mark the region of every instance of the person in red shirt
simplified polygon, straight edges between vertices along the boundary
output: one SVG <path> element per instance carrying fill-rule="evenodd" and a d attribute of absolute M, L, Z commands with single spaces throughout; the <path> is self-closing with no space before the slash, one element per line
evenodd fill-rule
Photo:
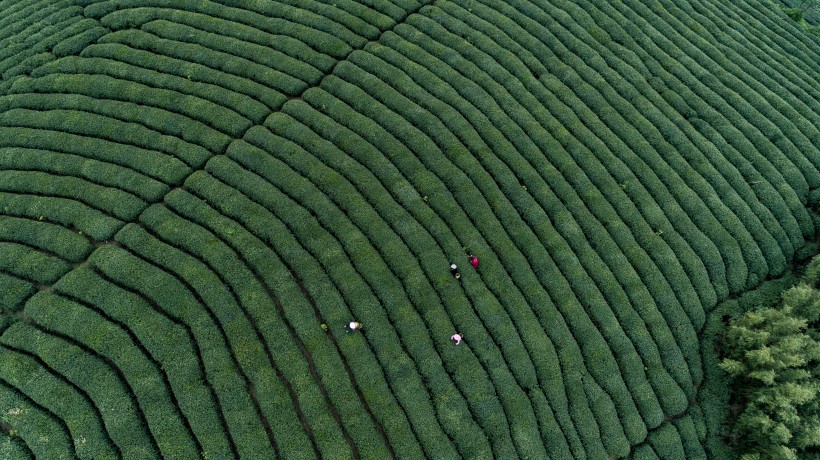
<path fill-rule="evenodd" d="M 479 261 L 477 257 L 471 254 L 468 257 L 472 266 L 476 269 L 478 269 L 479 263 Z"/>

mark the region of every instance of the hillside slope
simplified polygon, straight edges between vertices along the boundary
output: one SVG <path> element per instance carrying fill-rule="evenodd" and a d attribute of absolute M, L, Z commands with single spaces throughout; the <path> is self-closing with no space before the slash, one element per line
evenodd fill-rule
<path fill-rule="evenodd" d="M 0 301 L 4 322 L 0 345 L 1 458 L 391 458 L 716 459 L 721 408 L 701 393 L 708 364 L 700 343 L 714 307 L 782 274 L 819 235 L 812 207 L 820 203 L 820 41 L 771 8 L 752 0 L 596 0 L 338 1 L 288 0 L 0 0 Z M 343 324 L 357 318 L 364 331 L 346 334 Z M 452 261 L 462 267 L 459 281 L 447 269 Z M 480 257 L 477 271 L 468 264 L 467 253 Z M 460 346 L 449 341 L 455 331 L 465 336 Z"/>

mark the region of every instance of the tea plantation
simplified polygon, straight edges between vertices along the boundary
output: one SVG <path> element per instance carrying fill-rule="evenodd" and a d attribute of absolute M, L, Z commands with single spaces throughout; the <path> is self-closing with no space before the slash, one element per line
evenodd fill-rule
<path fill-rule="evenodd" d="M 774 3 L 739 0 L 0 0 L 0 458 L 83 459 L 270 459 L 734 459 L 724 440 L 728 408 L 712 341 L 720 332 L 720 305 L 781 276 L 817 252 L 820 198 L 820 37 L 807 33 Z M 355 320 L 364 327 L 349 334 L 344 325 Z M 467 254 L 479 256 L 479 268 L 471 267 Z"/>

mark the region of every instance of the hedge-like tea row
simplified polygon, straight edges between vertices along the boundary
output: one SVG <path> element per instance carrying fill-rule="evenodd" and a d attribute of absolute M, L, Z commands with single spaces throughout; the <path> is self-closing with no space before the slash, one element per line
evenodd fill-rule
<path fill-rule="evenodd" d="M 100 411 L 84 391 L 67 381 L 64 377 L 45 366 L 43 361 L 31 353 L 4 344 L 0 351 L 0 360 L 3 364 L 2 378 L 19 391 L 56 415 L 64 422 L 70 433 L 78 458 L 100 458 L 111 459 L 118 458 L 121 453 L 112 445 L 101 419 Z"/>
<path fill-rule="evenodd" d="M 50 197 L 60 197 L 79 202 L 107 215 L 122 220 L 132 220 L 144 209 L 145 203 L 141 198 L 116 188 L 96 184 L 87 180 L 69 176 L 51 174 L 39 171 L 3 170 L 0 174 L 0 192 L 32 194 Z"/>
<path fill-rule="evenodd" d="M 69 337 L 60 335 L 43 327 L 18 322 L 5 332 L 2 342 L 16 349 L 23 350 L 38 357 L 51 369 L 73 385 L 83 389 L 100 409 L 107 432 L 125 458 L 132 455 L 153 456 L 159 454 L 156 443 L 145 425 L 145 419 L 130 388 L 121 380 L 115 369 L 111 367 L 80 344 Z M 30 302 L 35 304 L 43 299 L 35 295 Z"/>
<path fill-rule="evenodd" d="M 103 241 L 112 237 L 122 226 L 122 222 L 77 201 L 68 199 L 25 194 L 3 192 L 0 196 L 0 208 L 5 216 L 11 216 L 25 218 L 29 220 L 43 221 L 59 225 L 77 232 L 80 236 L 85 235 L 97 241 Z"/>
<path fill-rule="evenodd" d="M 215 273 L 226 286 L 248 322 L 245 332 L 237 328 L 229 332 L 231 336 L 253 335 L 255 346 L 247 352 L 247 364 L 261 380 L 267 372 L 272 373 L 264 379 L 274 381 L 273 371 L 282 379 L 292 382 L 306 382 L 293 388 L 303 399 L 294 402 L 307 418 L 311 431 L 325 435 L 316 437 L 320 450 L 328 455 L 350 456 L 353 446 L 345 446 L 346 428 L 338 425 L 317 386 L 309 384 L 311 379 L 306 365 L 296 364 L 303 360 L 296 357 L 300 355 L 292 341 L 285 341 L 281 333 L 282 326 L 274 327 L 270 324 L 261 324 L 262 312 L 271 308 L 270 302 L 264 303 L 253 294 L 259 288 L 254 277 L 241 263 L 230 249 L 222 244 L 203 246 L 213 236 L 197 224 L 200 219 L 205 219 L 193 198 L 181 192 L 170 195 L 167 201 L 173 210 L 155 208 L 143 217 L 143 222 L 158 222 L 162 219 L 169 224 L 173 222 L 178 231 L 171 233 L 162 227 L 160 234 L 169 234 L 169 239 L 202 258 L 204 263 Z M 378 441 L 369 433 L 356 438 L 357 443 L 365 447 L 368 441 Z M 268 419 L 273 419 L 282 409 L 267 412 Z M 283 444 L 281 449 L 296 447 Z M 345 412 L 353 412 L 354 407 L 348 407 Z M 271 350 L 277 350 L 277 355 L 272 355 Z M 268 331 L 269 335 L 263 335 L 263 330 Z M 281 397 L 288 400 L 287 393 Z"/>
<path fill-rule="evenodd" d="M 121 287 L 143 296 L 177 323 L 187 325 L 189 336 L 198 349 L 197 353 L 201 358 L 199 366 L 204 368 L 205 376 L 214 390 L 224 422 L 222 427 L 231 440 L 232 450 L 237 455 L 250 455 L 254 452 L 268 451 L 272 447 L 260 417 L 259 403 L 251 396 L 251 387 L 272 392 L 269 386 L 278 382 L 275 378 L 267 382 L 254 381 L 252 387 L 248 372 L 239 364 L 261 358 L 236 352 L 238 334 L 228 334 L 240 327 L 245 328 L 227 308 L 232 302 L 221 282 L 198 261 L 166 244 L 135 226 L 129 224 L 116 236 L 129 250 L 110 248 L 105 252 L 97 252 L 91 260 L 107 278 Z M 276 426 L 293 427 L 297 422 L 291 408 L 280 412 L 277 417 L 269 417 L 270 422 Z M 293 437 L 293 448 L 310 449 L 307 438 Z M 265 404 L 275 403 L 266 399 Z"/>
<path fill-rule="evenodd" d="M 152 107 L 179 114 L 229 136 L 239 136 L 251 123 L 248 119 L 228 109 L 195 96 L 189 96 L 170 89 L 156 88 L 152 86 L 102 74 L 80 75 L 64 72 L 58 68 L 65 63 L 68 71 L 73 71 L 71 64 L 87 63 L 87 61 L 68 58 L 54 63 L 54 68 L 42 67 L 42 75 L 30 80 L 19 80 L 12 85 L 11 92 L 19 93 L 34 92 L 83 94 L 96 99 L 109 99 Z M 205 149 L 168 136 L 159 137 L 146 128 L 139 126 L 124 127 L 120 125 L 115 129 L 115 122 L 91 115 L 85 115 L 90 119 L 101 118 L 93 124 L 100 126 L 102 137 L 168 153 L 174 152 L 189 165 L 201 165 Z M 72 128 L 78 134 L 90 135 L 83 126 L 50 119 L 50 126 Z M 115 65 L 109 72 L 116 74 L 117 69 Z M 93 60 L 89 66 L 81 65 L 79 67 L 93 67 Z M 57 73 L 46 73 L 50 70 Z"/>
<path fill-rule="evenodd" d="M 169 58 L 202 65 L 246 81 L 244 85 L 250 85 L 263 90 L 251 96 L 267 102 L 273 109 L 283 102 L 286 95 L 295 95 L 307 85 L 303 82 L 283 73 L 247 59 L 192 43 L 181 42 L 174 37 L 164 38 L 139 30 L 127 30 L 113 33 L 102 38 L 99 45 L 86 49 L 83 55 L 93 55 L 96 47 L 117 44 L 148 52 L 143 54 L 145 59 L 136 64 L 144 67 L 157 68 L 164 73 L 169 72 L 173 73 L 173 65 L 168 70 L 158 65 L 169 63 Z M 176 78 L 164 77 L 156 83 L 166 87 L 177 88 L 187 92 L 198 91 L 203 96 L 209 98 L 218 98 L 220 103 L 230 107 L 255 122 L 268 111 L 257 103 L 252 105 L 245 101 L 238 101 L 228 93 L 208 91 L 209 86 L 193 83 L 193 75 L 188 72 Z M 188 34 L 174 34 L 184 38 Z"/>
<path fill-rule="evenodd" d="M 302 246 L 321 264 L 319 270 L 326 270 L 333 283 L 354 315 L 366 320 L 369 328 L 375 331 L 373 347 L 380 355 L 395 356 L 394 365 L 382 360 L 385 370 L 400 371 L 409 378 L 416 372 L 420 373 L 428 392 L 432 393 L 434 403 L 440 413 L 436 417 L 453 443 L 457 444 L 459 452 L 464 456 L 489 455 L 490 446 L 468 407 L 464 402 L 463 387 L 470 384 L 466 374 L 452 374 L 443 368 L 436 356 L 436 350 L 447 351 L 446 335 L 437 334 L 434 343 L 419 313 L 414 310 L 408 300 L 390 301 L 386 305 L 377 295 L 385 296 L 384 287 L 378 283 L 368 286 L 361 278 L 366 275 L 373 276 L 380 272 L 363 271 L 343 262 L 346 254 L 342 246 L 314 221 L 308 212 L 301 209 L 268 182 L 278 176 L 265 165 L 271 160 L 259 155 L 260 151 L 245 144 L 236 144 L 228 151 L 229 157 L 242 162 L 247 168 L 257 163 L 261 169 L 253 169 L 264 177 L 242 175 L 245 180 L 231 184 L 246 193 L 251 193 L 260 204 L 271 210 L 277 210 L 276 202 L 291 202 L 289 212 L 276 214 L 297 240 L 284 248 Z M 417 402 L 407 410 L 408 416 L 417 419 L 426 415 L 425 404 Z M 338 311 L 326 318 L 328 324 L 342 324 L 351 317 Z M 301 274 L 307 282 L 318 275 L 312 273 L 314 269 Z M 320 306 L 329 299 L 324 294 L 315 297 Z M 438 314 L 428 307 L 422 311 L 425 315 Z M 394 329 L 401 338 L 386 333 Z M 403 371 L 395 363 L 406 363 Z M 456 387 L 452 378 L 460 378 Z M 480 415 L 485 417 L 491 414 L 487 412 Z M 483 404 L 493 403 L 492 398 Z M 410 362 L 405 352 L 413 358 Z M 370 258 L 374 263 L 379 259 Z M 210 170 L 214 174 L 220 170 Z M 355 284 L 349 280 L 359 280 Z M 406 365 L 414 362 L 411 368 Z"/>
<path fill-rule="evenodd" d="M 140 198 L 145 201 L 157 201 L 168 191 L 168 187 L 160 182 L 137 172 L 132 169 L 109 163 L 65 153 L 36 149 L 6 147 L 0 149 L 0 168 L 21 171 L 41 171 L 54 175 L 76 177 L 100 185 L 117 189 Z M 72 260 L 79 259 L 75 256 Z"/>
<path fill-rule="evenodd" d="M 0 286 L 2 286 L 2 293 L 0 293 L 0 308 L 6 317 L 21 310 L 25 301 L 36 293 L 36 287 L 34 283 L 19 276 L 0 272 Z M 0 329 L 3 329 L 9 325 L 4 320 L 0 325 Z"/>
<path fill-rule="evenodd" d="M 0 379 L 0 403 L 5 409 L 0 417 L 4 423 L 14 427 L 14 436 L 18 438 L 25 447 L 18 445 L 16 449 L 9 450 L 26 453 L 31 457 L 38 458 L 70 459 L 75 457 L 75 453 L 68 430 L 65 425 L 56 415 L 13 387 L 4 380 Z M 6 439 L 15 439 L 10 437 Z"/>
<path fill-rule="evenodd" d="M 181 160 L 162 152 L 109 140 L 64 132 L 46 126 L 42 127 L 0 127 L 0 148 L 14 147 L 43 150 L 97 160 L 125 167 L 166 184 L 172 184 L 182 180 L 189 172 L 188 166 Z M 31 121 L 41 121 L 42 114 L 31 112 L 33 118 Z M 123 124 L 118 124 L 116 128 L 122 128 Z M 16 120 L 10 124 L 17 124 Z"/>
<path fill-rule="evenodd" d="M 602 458 L 663 459 L 725 457 L 719 433 L 724 406 L 713 353 L 699 342 L 715 334 L 727 299 L 779 274 L 808 252 L 818 224 L 807 208 L 820 196 L 820 105 L 813 93 L 820 82 L 818 50 L 800 29 L 751 2 L 551 0 L 472 1 L 154 0 L 0 0 L 0 382 L 1 457 L 16 458 Z M 343 324 L 362 320 L 364 330 L 347 334 Z M 462 269 L 458 281 L 446 269 L 453 261 Z M 480 256 L 480 269 L 469 266 L 467 252 Z M 460 346 L 448 339 L 455 331 L 464 335 Z"/>
<path fill-rule="evenodd" d="M 55 2 L 23 0 L 19 2 L 13 2 L 2 7 L 4 13 L 0 21 L 0 76 L 4 79 L 11 79 L 27 74 L 40 65 L 55 59 L 55 55 L 86 45 L 92 40 L 102 35 L 103 31 L 96 21 L 83 18 L 82 9 L 69 0 L 64 0 Z"/>
<path fill-rule="evenodd" d="M 255 27 L 261 30 L 293 37 L 320 52 L 338 59 L 347 54 L 351 48 L 364 43 L 367 38 L 357 35 L 352 31 L 328 18 L 321 18 L 314 14 L 294 8 L 282 12 L 277 8 L 283 5 L 272 2 L 247 9 L 232 5 L 238 2 L 232 1 L 225 5 L 210 1 L 202 2 L 191 0 L 180 1 L 158 0 L 77 0 L 78 4 L 87 5 L 84 12 L 86 16 L 97 18 L 106 23 L 106 16 L 114 11 L 133 8 L 152 8 L 163 9 L 170 8 L 187 11 L 203 13 L 222 20 L 234 21 Z M 106 25 L 115 29 L 123 28 L 124 24 L 115 23 Z"/>
<path fill-rule="evenodd" d="M 45 221 L 2 215 L 0 219 L 0 241 L 18 243 L 60 258 L 69 262 L 80 263 L 91 253 L 91 245 L 85 238 L 66 228 Z"/>

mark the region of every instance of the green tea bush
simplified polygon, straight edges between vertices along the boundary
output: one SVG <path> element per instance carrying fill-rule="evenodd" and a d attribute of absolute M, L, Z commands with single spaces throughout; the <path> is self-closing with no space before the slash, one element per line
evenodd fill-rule
<path fill-rule="evenodd" d="M 18 147 L 47 150 L 75 155 L 127 167 L 159 181 L 170 184 L 180 180 L 190 171 L 184 162 L 178 159 L 160 152 L 96 138 L 56 131 L 45 128 L 0 127 L 0 147 Z M 48 132 L 48 136 L 40 135 Z"/>
<path fill-rule="evenodd" d="M 0 198 L 0 207 L 7 216 L 23 217 L 33 220 L 44 221 L 61 225 L 76 231 L 80 235 L 85 234 L 97 241 L 103 241 L 111 238 L 122 225 L 121 221 L 93 209 L 74 200 L 33 195 L 10 193 L 1 193 Z"/>
<path fill-rule="evenodd" d="M 109 283 L 91 269 L 74 270 L 55 286 L 56 291 L 77 303 L 86 302 L 81 304 L 103 316 L 109 321 L 123 328 L 127 324 L 132 325 L 132 331 L 127 331 L 131 339 L 143 353 L 150 353 L 149 357 L 155 365 L 159 364 L 162 373 L 173 391 L 171 395 L 193 433 L 197 447 L 208 455 L 230 455 L 228 439 L 223 431 L 222 422 L 213 403 L 213 388 L 202 383 L 203 373 L 201 358 L 194 349 L 190 331 L 172 319 L 156 312 L 143 298 Z"/>
<path fill-rule="evenodd" d="M 133 455 L 154 457 L 159 454 L 157 444 L 144 422 L 144 416 L 126 384 L 121 381 L 115 371 L 105 364 L 98 358 L 91 355 L 75 344 L 32 325 L 19 322 L 3 334 L 3 342 L 15 348 L 24 350 L 37 356 L 56 372 L 63 375 L 68 381 L 85 391 L 100 410 L 106 430 L 124 457 Z M 31 302 L 38 302 L 39 297 L 35 296 Z"/>
<path fill-rule="evenodd" d="M 4 364 L 4 371 L 2 377 L 7 383 L 63 420 L 72 437 L 73 444 L 78 458 L 100 458 L 111 459 L 118 458 L 121 454 L 112 444 L 102 420 L 99 410 L 93 403 L 86 393 L 66 380 L 59 374 L 44 366 L 44 362 L 32 354 L 14 348 L 5 344 L 0 350 L 0 359 Z"/>
<path fill-rule="evenodd" d="M 687 458 L 682 441 L 682 439 L 675 427 L 672 423 L 666 422 L 649 434 L 648 439 L 649 444 L 658 455 L 660 459 L 670 459 L 668 460 L 678 459 L 682 460 Z"/>
<path fill-rule="evenodd" d="M 23 303 L 37 292 L 34 284 L 15 275 L 0 272 L 0 284 L 2 287 L 2 294 L 0 294 L 0 308 L 5 316 L 22 311 Z M 9 325 L 4 323 L 3 328 Z"/>
<path fill-rule="evenodd" d="M 688 416 L 672 421 L 681 439 L 685 453 L 685 458 L 690 459 L 704 459 L 708 458 L 705 450 L 702 444 L 702 436 L 698 432 L 694 422 L 695 417 L 694 413 L 692 416 Z"/>
<path fill-rule="evenodd" d="M 66 426 L 55 414 L 29 398 L 23 393 L 8 384 L 5 380 L 0 380 L 0 402 L 9 409 L 3 413 L 1 420 L 14 427 L 11 435 L 18 437 L 24 448 L 18 444 L 18 448 L 13 450 L 27 452 L 30 457 L 49 457 L 57 459 L 69 459 L 75 457 L 76 455 L 70 435 Z"/>
<path fill-rule="evenodd" d="M 139 198 L 115 188 L 98 185 L 89 181 L 69 176 L 59 176 L 37 171 L 8 171 L 0 171 L 0 180 L 3 184 L 3 191 L 15 193 L 27 193 L 45 196 L 61 197 L 71 199 L 87 205 L 103 213 L 122 220 L 134 219 L 144 208 L 145 202 Z"/>
<path fill-rule="evenodd" d="M 106 19 L 108 14 L 118 10 L 136 8 L 144 9 L 153 8 L 162 9 L 171 8 L 193 12 L 200 12 L 213 17 L 242 23 L 255 27 L 261 30 L 293 37 L 321 52 L 338 59 L 349 53 L 351 47 L 363 44 L 365 39 L 329 20 L 292 9 L 281 15 L 270 3 L 266 6 L 259 6 L 260 10 L 255 11 L 232 7 L 208 1 L 204 3 L 188 0 L 181 2 L 172 2 L 165 0 L 158 0 L 133 2 L 132 0 L 112 0 L 90 4 L 85 9 L 85 16 L 99 18 L 103 24 L 113 28 L 121 28 L 114 24 L 108 25 Z M 310 16 L 316 23 L 308 25 L 301 22 L 309 22 L 305 19 L 299 20 L 300 16 Z"/>
<path fill-rule="evenodd" d="M 92 247 L 86 239 L 68 229 L 48 222 L 4 215 L 0 219 L 0 237 L 1 241 L 15 242 L 56 255 L 64 260 L 77 263 L 83 261 L 90 254 Z"/>
<path fill-rule="evenodd" d="M 157 201 L 167 192 L 168 187 L 162 183 L 138 173 L 131 169 L 114 164 L 81 157 L 75 155 L 35 149 L 15 148 L 4 148 L 0 153 L 0 165 L 5 168 L 21 171 L 41 171 L 56 175 L 61 175 L 77 177 L 98 184 L 119 189 L 130 194 L 137 196 L 146 201 Z"/>
<path fill-rule="evenodd" d="M 0 257 L 0 269 L 16 277 L 42 284 L 52 284 L 70 269 L 70 265 L 61 259 L 45 251 L 41 251 L 24 244 L 0 241 L 0 253 L 4 257 Z"/>

